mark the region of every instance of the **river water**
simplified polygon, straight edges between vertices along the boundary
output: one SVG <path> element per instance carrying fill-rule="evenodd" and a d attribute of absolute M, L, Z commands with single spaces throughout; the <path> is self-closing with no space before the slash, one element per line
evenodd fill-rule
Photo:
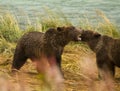
<path fill-rule="evenodd" d="M 45 7 L 46 7 L 54 11 L 59 11 L 63 12 L 68 19 L 75 24 L 78 23 L 78 18 L 84 15 L 86 15 L 91 19 L 94 21 L 94 18 L 96 14 L 95 10 L 99 10 L 103 11 L 106 16 L 114 23 L 118 26 L 120 26 L 120 0 L 0 0 L 0 14 L 2 13 L 1 10 L 12 12 L 15 16 L 16 14 L 18 21 L 19 19 L 20 24 L 28 24 L 25 22 L 29 22 L 26 20 L 29 16 L 29 20 L 33 22 L 36 21 L 36 20 L 40 13 L 41 15 L 43 12 Z"/>

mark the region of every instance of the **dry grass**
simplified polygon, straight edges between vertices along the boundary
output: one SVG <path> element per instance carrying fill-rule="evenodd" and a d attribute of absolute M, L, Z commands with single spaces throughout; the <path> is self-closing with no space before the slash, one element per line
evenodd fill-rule
<path fill-rule="evenodd" d="M 115 81 L 108 79 L 106 82 L 98 80 L 97 74 L 97 70 L 95 58 L 95 54 L 88 49 L 84 48 L 86 47 L 81 46 L 78 44 L 73 45 L 69 44 L 69 45 L 65 47 L 65 49 L 64 53 L 62 57 L 63 59 L 62 64 L 62 68 L 64 75 L 64 90 L 61 91 L 103 91 L 119 91 L 120 87 L 120 81 L 119 83 L 120 74 L 119 76 L 120 70 L 120 69 L 117 69 Z M 50 90 L 49 86 L 44 79 L 44 76 L 40 74 L 37 73 L 35 67 L 30 60 L 25 64 L 21 70 L 21 72 L 13 76 L 13 75 L 10 74 L 11 61 L 13 60 L 6 61 L 6 58 L 2 57 L 0 57 L 0 63 L 2 63 L 2 65 L 0 65 L 0 83 L 1 84 L 0 87 L 1 91 L 54 91 L 54 90 Z M 58 87 L 63 87 L 63 85 L 61 86 L 59 85 Z M 49 74 L 48 79 L 50 76 Z M 52 83 L 53 81 L 49 82 Z M 57 91 L 59 91 L 60 90 L 55 90 Z M 7 62 L 9 63 L 6 63 Z M 109 87 L 109 90 L 108 89 Z M 113 89 L 115 90 L 112 90 Z"/>
<path fill-rule="evenodd" d="M 58 15 L 46 8 L 46 12 L 48 16 L 41 18 L 39 22 L 35 25 L 37 26 L 31 26 L 33 25 L 26 26 L 26 31 L 22 32 L 14 16 L 10 14 L 1 15 L 0 18 L 0 91 L 50 91 L 52 85 L 52 88 L 55 88 L 53 84 L 54 84 L 61 89 L 63 89 L 65 89 L 61 91 L 113 91 L 119 91 L 120 89 L 120 69 L 117 68 L 116 76 L 114 81 L 110 79 L 109 79 L 105 82 L 103 82 L 99 81 L 97 75 L 97 71 L 95 55 L 87 46 L 81 43 L 78 44 L 72 43 L 66 46 L 62 57 L 62 68 L 64 75 L 64 84 L 64 88 L 60 88 L 63 87 L 63 85 L 59 87 L 59 84 L 55 83 L 58 81 L 54 79 L 47 83 L 52 83 L 54 80 L 54 83 L 50 85 L 46 83 L 45 79 L 47 79 L 42 75 L 37 73 L 35 68 L 31 61 L 29 59 L 28 61 L 23 67 L 19 73 L 15 75 L 10 74 L 11 68 L 12 59 L 16 43 L 16 42 L 23 33 L 30 31 L 44 31 L 48 28 L 50 27 L 54 27 L 66 25 L 70 25 L 73 24 L 69 21 L 67 19 L 62 12 Z M 81 20 L 80 28 L 81 27 L 85 29 L 89 29 L 94 30 L 106 35 L 114 37 L 119 37 L 119 33 L 117 32 L 117 28 L 110 21 L 101 11 L 97 11 L 98 16 L 99 15 L 98 19 L 97 26 L 95 26 L 91 25 L 91 24 L 87 18 L 83 21 Z M 55 69 L 54 74 L 57 76 L 61 76 L 56 74 L 58 74 L 56 70 Z M 50 75 L 52 79 L 52 73 L 48 73 L 48 79 Z"/>

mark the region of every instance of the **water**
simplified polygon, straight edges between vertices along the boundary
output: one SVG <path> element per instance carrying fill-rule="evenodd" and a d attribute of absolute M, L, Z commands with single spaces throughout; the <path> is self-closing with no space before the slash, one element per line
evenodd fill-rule
<path fill-rule="evenodd" d="M 120 26 L 120 0 L 0 0 L 0 9 L 7 11 L 9 11 L 13 13 L 13 14 L 17 16 L 17 18 L 21 25 L 22 24 L 27 24 L 28 20 L 27 22 L 28 15 L 29 17 L 31 22 L 32 22 L 36 21 L 38 16 L 43 13 L 44 9 L 44 7 L 47 7 L 54 11 L 58 11 L 59 10 L 63 12 L 67 18 L 71 20 L 74 24 L 78 23 L 78 18 L 84 15 L 85 14 L 91 19 L 94 21 L 95 14 L 96 16 L 95 10 L 99 9 L 103 11 L 106 16 L 114 23 L 118 26 Z"/>

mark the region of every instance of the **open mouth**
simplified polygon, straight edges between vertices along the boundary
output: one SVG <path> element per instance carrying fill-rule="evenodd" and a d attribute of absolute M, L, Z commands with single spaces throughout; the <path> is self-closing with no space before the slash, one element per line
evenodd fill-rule
<path fill-rule="evenodd" d="M 81 41 L 81 35 L 78 35 L 77 39 L 79 40 L 77 41 Z"/>

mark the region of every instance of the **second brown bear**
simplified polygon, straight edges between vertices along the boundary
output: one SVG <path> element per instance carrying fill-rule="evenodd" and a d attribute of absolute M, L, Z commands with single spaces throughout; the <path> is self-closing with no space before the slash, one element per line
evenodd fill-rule
<path fill-rule="evenodd" d="M 103 78 L 105 78 L 105 76 L 107 73 L 111 75 L 109 76 L 112 76 L 112 78 L 115 74 L 115 66 L 120 67 L 120 39 L 114 39 L 111 37 L 104 35 L 102 35 L 96 32 L 88 30 L 83 30 L 81 36 L 81 41 L 86 42 L 88 45 L 96 54 L 97 68 L 98 66 L 100 76 Z"/>

